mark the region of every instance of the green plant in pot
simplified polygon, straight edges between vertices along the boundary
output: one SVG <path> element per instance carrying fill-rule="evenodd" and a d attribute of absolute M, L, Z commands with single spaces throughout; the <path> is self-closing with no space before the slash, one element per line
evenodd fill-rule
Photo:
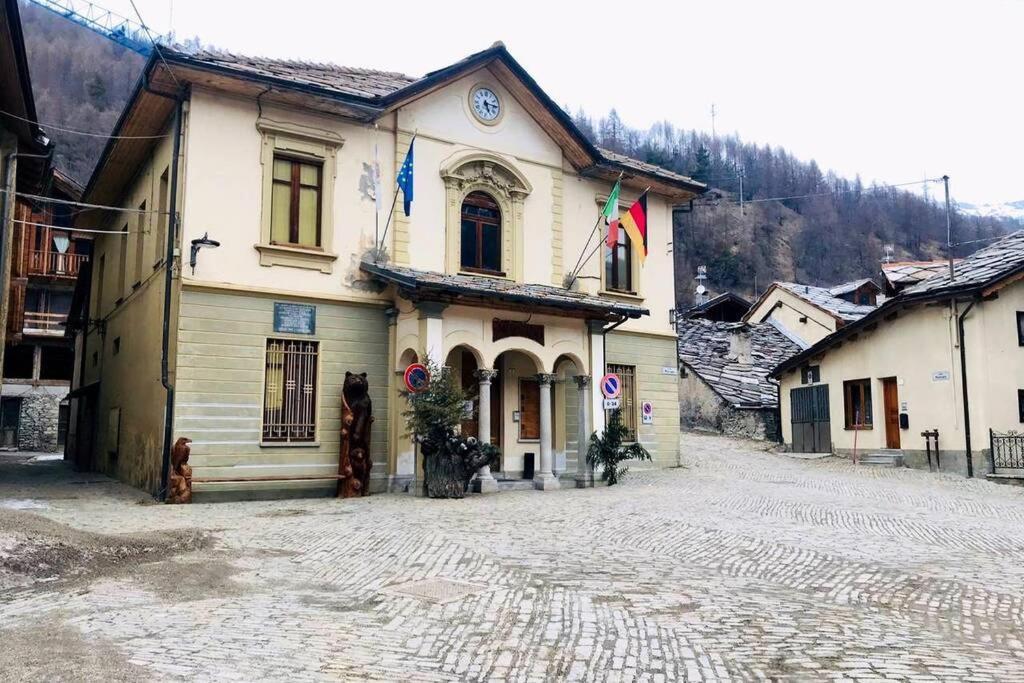
<path fill-rule="evenodd" d="M 465 403 L 470 398 L 452 373 L 428 359 L 425 363 L 430 376 L 429 384 L 424 390 L 417 392 L 402 392 L 410 407 L 403 414 L 407 421 L 408 428 L 419 447 L 423 463 L 427 495 L 433 498 L 463 498 L 473 475 L 499 453 L 497 447 L 459 433 L 459 428 L 464 417 Z"/>
<path fill-rule="evenodd" d="M 589 464 L 596 469 L 601 467 L 601 480 L 606 482 L 609 486 L 617 484 L 629 469 L 621 463 L 630 460 L 652 460 L 651 454 L 638 442 L 623 444 L 629 430 L 622 423 L 620 411 L 614 410 L 601 435 L 596 432 L 592 433 L 586 457 Z"/>

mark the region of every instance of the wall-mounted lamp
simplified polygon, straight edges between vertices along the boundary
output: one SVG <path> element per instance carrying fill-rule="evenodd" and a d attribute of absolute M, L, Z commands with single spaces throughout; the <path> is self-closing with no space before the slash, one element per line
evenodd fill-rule
<path fill-rule="evenodd" d="M 208 233 L 204 233 L 203 237 L 191 240 L 190 262 L 189 263 L 193 275 L 196 268 L 198 251 L 203 248 L 216 248 L 220 246 L 220 242 L 219 241 L 208 239 Z"/>

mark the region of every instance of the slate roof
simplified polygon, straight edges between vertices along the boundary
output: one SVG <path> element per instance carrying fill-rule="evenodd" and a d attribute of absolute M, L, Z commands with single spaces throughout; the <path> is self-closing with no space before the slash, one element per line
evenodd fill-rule
<path fill-rule="evenodd" d="M 833 296 L 840 297 L 845 294 L 855 291 L 868 284 L 871 284 L 876 291 L 880 289 L 878 287 L 871 278 L 861 278 L 863 279 L 856 280 L 831 287 L 827 289 Z"/>
<path fill-rule="evenodd" d="M 725 292 L 716 296 L 701 304 L 696 305 L 686 310 L 682 313 L 682 317 L 689 318 L 699 317 L 708 310 L 724 304 L 731 303 L 749 310 L 752 304 L 745 299 L 731 292 Z"/>
<path fill-rule="evenodd" d="M 944 260 L 934 261 L 898 262 L 881 264 L 881 272 L 886 279 L 896 290 L 905 287 L 929 278 L 944 271 L 948 271 L 948 261 Z"/>
<path fill-rule="evenodd" d="M 238 55 L 230 52 L 213 50 L 202 50 L 188 55 L 190 60 L 213 66 L 244 72 L 254 76 L 290 81 L 298 85 L 314 85 L 327 90 L 358 97 L 375 98 L 387 96 L 419 80 L 400 73 L 341 66 L 334 64 Z"/>
<path fill-rule="evenodd" d="M 954 264 L 954 281 L 950 281 L 948 266 L 937 274 L 906 288 L 869 314 L 827 336 L 811 347 L 779 364 L 772 372 L 774 378 L 850 337 L 864 327 L 888 316 L 906 306 L 926 301 L 942 300 L 948 297 L 975 295 L 1012 277 L 1024 272 L 1024 230 L 1020 230 Z"/>
<path fill-rule="evenodd" d="M 908 296 L 952 292 L 989 284 L 1024 267 L 1024 230 L 1020 230 L 954 264 L 954 281 L 950 281 L 948 267 L 937 274 L 903 290 L 902 294 Z"/>
<path fill-rule="evenodd" d="M 857 305 L 836 296 L 831 289 L 795 283 L 779 282 L 776 285 L 817 306 L 846 322 L 852 322 L 858 320 L 877 308 L 869 305 Z"/>
<path fill-rule="evenodd" d="M 678 182 L 687 183 L 697 183 L 692 178 L 669 170 L 659 166 L 638 160 L 628 156 L 609 150 L 605 148 L 597 147 L 598 151 L 606 160 L 624 167 L 650 175 L 653 175 Z"/>
<path fill-rule="evenodd" d="M 394 284 L 414 297 L 421 297 L 425 300 L 457 300 L 472 299 L 551 308 L 574 312 L 583 317 L 613 319 L 618 317 L 637 318 L 649 314 L 648 310 L 639 305 L 621 302 L 549 285 L 516 282 L 494 277 L 467 275 L 451 275 L 390 264 L 379 264 L 363 261 L 360 266 L 363 271 L 387 283 Z"/>
<path fill-rule="evenodd" d="M 777 406 L 777 384 L 767 376 L 778 365 L 802 349 L 769 323 L 722 323 L 696 319 L 678 322 L 678 358 L 684 363 L 730 405 L 743 408 L 772 408 Z M 741 358 L 735 351 L 733 340 L 739 341 L 738 346 L 744 346 L 744 337 L 750 341 L 749 358 Z"/>

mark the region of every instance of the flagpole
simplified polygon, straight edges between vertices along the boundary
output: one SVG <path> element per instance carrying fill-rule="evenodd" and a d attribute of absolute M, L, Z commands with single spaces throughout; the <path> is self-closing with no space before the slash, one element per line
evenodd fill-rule
<path fill-rule="evenodd" d="M 583 268 L 600 248 L 604 241 L 602 239 L 589 254 L 579 267 L 579 272 L 581 272 Z M 578 276 L 578 274 L 573 276 L 566 288 L 569 289 Z M 637 198 L 642 197 L 651 189 L 649 185 Z"/>
<path fill-rule="evenodd" d="M 387 219 L 384 231 L 379 244 L 378 250 L 383 248 L 383 245 L 386 238 L 394 211 L 397 203 L 397 199 L 400 189 L 397 185 L 394 194 L 392 204 Z M 417 129 L 410 140 L 409 146 L 411 147 L 418 134 L 418 129 Z"/>
<path fill-rule="evenodd" d="M 603 211 L 598 217 L 592 230 L 582 249 L 576 265 L 571 272 L 571 278 L 570 283 L 567 288 L 571 287 L 572 282 L 574 282 L 578 273 L 578 268 L 581 267 L 580 262 L 594 235 L 597 231 L 601 221 L 604 216 Z M 620 183 L 622 178 L 623 178 L 624 172 L 620 172 L 615 184 Z"/>

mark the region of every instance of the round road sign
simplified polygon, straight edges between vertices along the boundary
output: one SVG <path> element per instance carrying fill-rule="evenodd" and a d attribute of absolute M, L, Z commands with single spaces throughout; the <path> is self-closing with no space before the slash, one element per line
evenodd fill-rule
<path fill-rule="evenodd" d="M 602 377 L 600 384 L 601 390 L 605 397 L 610 399 L 619 397 L 621 390 L 621 382 L 619 376 L 613 373 L 608 373 Z"/>
<path fill-rule="evenodd" d="M 408 366 L 404 374 L 404 383 L 408 390 L 413 393 L 418 393 L 426 390 L 429 385 L 430 375 L 426 367 L 421 363 L 413 363 Z"/>

